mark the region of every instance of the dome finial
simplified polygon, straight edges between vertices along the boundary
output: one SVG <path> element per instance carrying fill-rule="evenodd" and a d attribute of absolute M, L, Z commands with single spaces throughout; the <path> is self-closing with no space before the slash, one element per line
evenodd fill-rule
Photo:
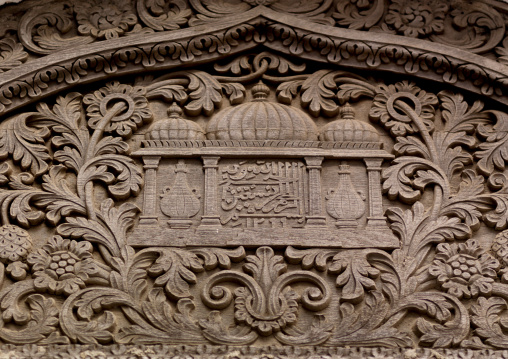
<path fill-rule="evenodd" d="M 180 117 L 183 113 L 182 109 L 181 109 L 174 101 L 170 106 L 167 111 L 169 117 L 172 118 L 176 118 Z"/>
<path fill-rule="evenodd" d="M 346 119 L 353 120 L 355 115 L 354 109 L 351 107 L 349 103 L 347 103 L 342 107 L 341 112 L 341 117 L 342 119 Z"/>
<path fill-rule="evenodd" d="M 270 93 L 270 89 L 260 80 L 252 89 L 251 91 L 255 100 L 259 101 L 263 101 L 267 98 Z"/>

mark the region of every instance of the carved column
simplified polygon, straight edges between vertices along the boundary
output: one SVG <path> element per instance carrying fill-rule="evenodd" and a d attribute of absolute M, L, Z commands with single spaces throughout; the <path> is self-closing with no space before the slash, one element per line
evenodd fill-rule
<path fill-rule="evenodd" d="M 161 157 L 159 156 L 145 156 L 143 158 L 145 174 L 145 182 L 143 204 L 143 211 L 140 217 L 140 225 L 146 225 L 157 224 L 158 220 L 158 216 L 156 214 L 157 179 L 156 175 L 159 164 Z"/>
<path fill-rule="evenodd" d="M 364 159 L 367 168 L 368 178 L 369 206 L 369 214 L 367 220 L 367 226 L 374 227 L 386 226 L 386 219 L 383 214 L 381 188 L 381 166 L 383 159 L 369 158 L 371 159 Z"/>
<path fill-rule="evenodd" d="M 221 226 L 218 208 L 218 201 L 217 194 L 218 180 L 217 182 L 219 156 L 202 156 L 203 166 L 205 173 L 205 184 L 204 209 L 202 218 L 200 228 L 220 228 Z"/>
<path fill-rule="evenodd" d="M 326 226 L 326 219 L 324 215 L 323 216 L 322 205 L 321 173 L 323 157 L 305 157 L 305 159 L 309 175 L 309 214 L 307 217 L 306 227 L 322 227 Z"/>

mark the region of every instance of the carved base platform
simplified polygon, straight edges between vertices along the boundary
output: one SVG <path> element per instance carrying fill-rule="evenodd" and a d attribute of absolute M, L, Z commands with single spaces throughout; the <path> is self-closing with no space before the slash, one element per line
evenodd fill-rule
<path fill-rule="evenodd" d="M 233 228 L 223 228 L 173 229 L 169 228 L 165 229 L 158 227 L 139 226 L 128 239 L 130 245 L 138 247 L 146 247 L 148 237 L 151 245 L 158 246 L 175 246 L 179 247 L 192 246 L 237 246 L 254 247 L 268 245 L 274 247 L 292 246 L 303 247 L 308 247 L 311 242 L 313 247 L 348 248 L 378 248 L 391 249 L 399 247 L 399 239 L 388 229 L 378 228 L 368 229 L 341 229 L 333 230 L 328 227 L 307 229 L 282 228 L 270 229 L 246 229 L 240 230 Z M 284 241 L 279 240 L 284 237 Z"/>

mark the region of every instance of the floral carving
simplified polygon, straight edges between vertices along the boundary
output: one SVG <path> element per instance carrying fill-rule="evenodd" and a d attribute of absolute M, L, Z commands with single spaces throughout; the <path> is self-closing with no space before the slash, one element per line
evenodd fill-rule
<path fill-rule="evenodd" d="M 105 0 L 90 0 L 92 1 L 78 2 L 73 9 L 76 13 L 76 19 L 79 25 L 78 32 L 83 35 L 90 35 L 99 38 L 105 38 L 107 39 L 116 38 L 123 34 L 133 25 L 137 23 L 137 17 L 132 11 L 130 7 L 130 3 L 125 1 Z"/>
<path fill-rule="evenodd" d="M 57 236 L 52 236 L 42 248 L 28 257 L 28 262 L 31 266 L 31 270 L 35 279 L 33 284 L 39 291 L 59 294 L 70 295 L 85 287 L 87 280 L 97 272 L 98 268 L 92 257 L 92 245 L 87 241 L 78 242 Z"/>
<path fill-rule="evenodd" d="M 444 29 L 444 20 L 448 9 L 448 5 L 440 1 L 430 0 L 393 0 L 388 9 L 388 13 L 385 19 L 386 23 L 393 26 L 398 32 L 409 37 L 419 37 L 442 33 Z"/>
<path fill-rule="evenodd" d="M 32 248 L 33 244 L 32 239 L 26 230 L 14 225 L 5 225 L 0 228 L 0 261 L 4 263 L 10 263 L 25 260 Z"/>
<path fill-rule="evenodd" d="M 494 254 L 499 261 L 500 261 L 501 265 L 506 266 L 508 265 L 508 232 L 506 231 L 502 231 L 504 232 L 499 233 L 495 238 L 491 248 Z"/>
<path fill-rule="evenodd" d="M 496 270 L 499 268 L 499 262 L 488 253 L 482 253 L 482 250 L 478 242 L 474 240 L 468 240 L 467 242 L 458 244 L 439 244 L 437 247 L 437 254 L 430 268 L 430 272 L 447 292 L 459 298 L 465 297 L 466 298 L 475 297 L 480 294 L 489 295 L 492 290 L 492 284 L 497 276 Z"/>
<path fill-rule="evenodd" d="M 505 328 L 498 329 L 508 297 L 507 242 L 504 231 L 494 239 L 494 232 L 508 226 L 508 200 L 505 141 L 507 116 L 502 106 L 494 110 L 480 101 L 468 103 L 461 94 L 449 91 L 435 92 L 423 83 L 380 81 L 333 67 L 340 63 L 392 70 L 398 66 L 413 74 L 425 69 L 424 74 L 502 98 L 504 77 L 471 62 L 405 45 L 402 38 L 392 37 L 394 44 L 353 39 L 294 25 L 296 20 L 275 21 L 272 10 L 299 16 L 311 12 L 311 21 L 329 23 L 332 1 L 308 1 L 299 8 L 289 1 L 137 1 L 135 9 L 119 2 L 78 4 L 41 17 L 27 16 L 23 44 L 35 54 L 52 46 L 61 50 L 81 38 L 83 43 L 127 35 L 141 30 L 132 15 L 137 11 L 145 31 L 169 31 L 148 45 L 140 36 L 128 39 L 132 47 L 102 50 L 73 62 L 37 69 L 29 75 L 35 79 L 4 88 L 0 100 L 9 109 L 22 106 L 24 95 L 36 99 L 91 73 L 90 81 L 129 72 L 137 66 L 168 71 L 158 77 L 143 75 L 130 83 L 89 84 L 92 92 L 57 94 L 53 104 L 37 103 L 29 112 L 19 111 L 0 126 L 0 217 L 3 225 L 0 229 L 0 336 L 1 342 L 51 344 L 67 342 L 93 344 L 139 345 L 160 344 L 200 345 L 204 352 L 218 345 L 246 345 L 270 342 L 291 346 L 323 344 L 331 348 L 347 345 L 463 347 L 486 348 L 507 346 Z M 355 127 L 346 115 L 336 133 L 367 131 L 357 135 L 371 140 L 342 146 L 340 136 L 326 141 L 205 140 L 212 117 L 251 102 L 250 88 L 260 81 L 275 90 L 263 100 L 299 109 L 317 129 L 332 117 L 356 107 Z M 383 20 L 402 35 L 438 40 L 448 23 L 460 24 L 458 12 L 449 13 L 446 5 L 429 2 L 392 2 L 354 0 L 333 2 L 340 25 L 368 30 Z M 215 214 L 219 194 L 205 189 L 222 185 L 214 173 L 238 180 L 239 190 L 231 193 L 241 199 L 270 200 L 280 187 L 289 189 L 275 204 L 277 211 L 295 207 L 302 196 L 302 209 L 289 214 L 299 218 L 304 213 L 314 213 L 290 226 L 283 220 L 264 221 L 262 212 L 244 211 L 252 226 L 216 235 L 223 224 Z M 364 189 L 366 205 L 334 216 L 347 222 L 333 227 L 333 214 L 325 212 L 326 188 L 318 180 L 338 161 L 345 152 L 349 157 L 339 166 L 355 186 L 343 189 L 342 208 L 351 207 L 351 190 Z M 252 41 L 283 53 L 328 62 L 318 70 L 271 52 L 248 53 Z M 169 103 L 185 112 L 186 120 L 170 127 L 164 113 Z M 265 161 L 259 153 L 294 158 L 294 148 L 303 148 L 309 156 L 301 160 Z M 227 176 L 220 166 L 243 155 L 264 161 L 230 168 Z M 192 70 L 193 62 L 204 63 L 236 51 L 243 54 L 224 63 Z M 54 31 L 72 23 L 76 14 L 80 28 L 59 38 Z M 490 255 L 474 239 L 479 229 L 486 242 L 493 240 Z M 220 21 L 228 14 L 247 19 L 227 28 Z M 26 59 L 20 48 L 7 41 L 2 52 L 12 49 L 20 63 Z M 191 36 L 193 30 L 171 31 L 208 22 L 207 30 Z M 142 222 L 148 225 L 140 243 L 133 240 Z M 210 154 L 214 146 L 230 149 L 224 157 Z M 178 196 L 170 196 L 177 183 L 189 187 Z M 380 159 L 359 156 L 361 145 Z M 310 224 L 303 240 L 292 234 Z M 265 183 L 265 177 L 274 182 L 261 191 L 250 191 Z M 267 238 L 253 244 L 266 224 Z M 200 136 L 188 136 L 188 128 L 200 129 Z M 338 233 L 334 238 L 323 238 L 329 228 Z M 314 150 L 324 153 L 323 158 L 309 158 Z M 265 128 L 262 120 L 247 129 Z M 355 234 L 365 229 L 367 242 Z M 153 207 L 143 206 L 146 199 L 154 199 Z M 463 21 L 476 21 L 469 11 Z M 388 130 L 379 136 L 376 124 Z M 239 243 L 247 248 L 224 249 Z M 169 71 L 184 62 L 187 68 Z M 149 234 L 154 225 L 160 235 Z M 202 197 L 191 195 L 195 187 Z M 424 314 L 412 321 L 415 312 Z"/>
<path fill-rule="evenodd" d="M 115 132 L 124 137 L 129 137 L 138 127 L 152 119 L 152 114 L 150 110 L 145 96 L 146 90 L 140 87 L 135 87 L 121 84 L 115 81 L 109 84 L 97 91 L 84 97 L 83 102 L 88 105 L 87 109 L 87 113 L 89 117 L 89 127 L 95 130 L 108 111 L 112 103 L 117 102 L 121 104 L 117 108 L 113 118 L 104 127 L 104 131 L 109 132 Z"/>
<path fill-rule="evenodd" d="M 398 109 L 396 100 L 405 100 L 411 102 L 414 106 L 415 112 L 422 120 L 428 130 L 432 130 L 434 127 L 433 121 L 435 110 L 433 106 L 437 104 L 437 97 L 433 94 L 427 92 L 419 88 L 413 83 L 404 81 L 391 85 L 380 85 L 378 94 L 374 97 L 373 107 L 370 110 L 369 115 L 371 119 L 379 121 L 390 130 L 391 133 L 396 136 L 403 136 L 407 134 L 411 134 L 419 130 L 411 118 L 404 114 Z"/>

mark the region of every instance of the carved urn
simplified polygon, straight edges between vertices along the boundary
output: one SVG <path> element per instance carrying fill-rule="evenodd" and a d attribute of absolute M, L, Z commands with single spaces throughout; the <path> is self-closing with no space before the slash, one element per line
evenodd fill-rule
<path fill-rule="evenodd" d="M 330 190 L 326 197 L 327 201 L 326 208 L 329 215 L 337 220 L 335 224 L 339 228 L 356 228 L 358 225 L 358 219 L 362 217 L 365 212 L 364 196 L 356 190 L 351 180 L 350 170 L 349 165 L 341 164 L 339 167 L 338 175 L 339 173 L 338 185 L 335 190 Z"/>
<path fill-rule="evenodd" d="M 154 123 L 149 131 L 147 135 L 148 139 L 157 140 L 205 140 L 204 130 L 195 122 L 182 118 L 181 116 L 183 112 L 179 106 L 174 103 L 168 108 L 168 118 Z"/>
<path fill-rule="evenodd" d="M 178 160 L 175 171 L 176 175 L 172 186 L 164 188 L 160 203 L 161 212 L 171 219 L 167 222 L 171 228 L 189 228 L 192 223 L 190 218 L 194 216 L 199 212 L 200 206 L 199 198 L 189 186 L 187 180 L 187 167 L 184 160 Z"/>
<path fill-rule="evenodd" d="M 294 140 L 313 141 L 317 140 L 317 127 L 311 118 L 302 111 L 297 108 L 277 103 L 268 102 L 269 88 L 261 82 L 252 88 L 253 101 L 223 110 L 211 119 L 207 127 L 207 138 L 211 140 Z"/>

